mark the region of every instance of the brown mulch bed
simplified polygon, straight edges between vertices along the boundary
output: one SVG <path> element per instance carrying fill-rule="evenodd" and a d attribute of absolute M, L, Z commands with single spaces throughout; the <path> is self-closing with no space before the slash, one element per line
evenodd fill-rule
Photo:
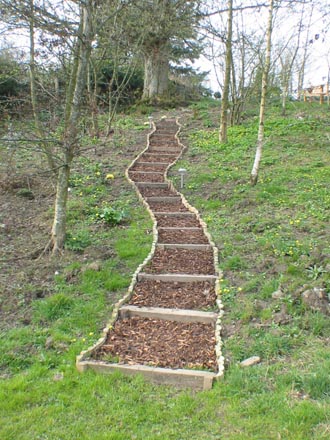
<path fill-rule="evenodd" d="M 170 154 L 174 154 L 177 156 L 181 153 L 182 149 L 177 147 L 174 145 L 162 145 L 156 144 L 154 145 L 150 145 L 148 152 L 152 153 L 156 153 L 163 154 L 161 153 Z"/>
<path fill-rule="evenodd" d="M 165 320 L 132 317 L 117 320 L 107 336 L 106 342 L 93 354 L 94 358 L 112 362 L 131 364 L 139 364 L 171 368 L 195 368 L 216 371 L 215 338 L 214 325 L 198 323 L 184 323 Z M 214 282 L 166 282 L 142 279 L 135 285 L 130 304 L 138 306 L 172 308 L 194 310 L 209 309 L 215 305 L 216 299 Z M 168 165 L 173 162 L 181 152 L 181 148 L 172 134 L 167 132 L 168 124 L 164 126 L 164 131 L 151 136 L 148 153 L 144 153 L 129 171 L 130 178 L 136 182 L 164 182 L 164 176 L 156 173 L 157 171 L 165 172 Z M 152 259 L 145 268 L 145 272 L 152 273 L 215 274 L 213 250 L 161 249 L 157 247 Z M 159 243 L 207 244 L 208 240 L 200 227 L 198 231 L 172 230 L 159 230 Z M 195 216 L 166 216 L 157 216 L 157 227 L 195 227 L 200 225 Z M 181 201 L 168 202 L 148 201 L 150 208 L 155 212 L 187 212 L 188 210 Z M 168 197 L 178 195 L 168 188 L 139 188 L 143 197 Z M 166 150 L 176 148 L 172 156 L 166 156 L 156 150 L 161 149 Z M 172 123 L 169 128 L 175 132 L 177 127 Z M 167 163 L 164 165 L 154 165 L 157 161 Z M 133 171 L 155 171 L 155 173 L 138 172 Z M 154 151 L 156 155 L 147 154 Z"/>
<path fill-rule="evenodd" d="M 172 191 L 168 188 L 157 188 L 139 187 L 139 191 L 143 197 L 166 197 L 177 196 L 178 194 Z"/>
<path fill-rule="evenodd" d="M 163 131 L 157 131 L 150 135 L 150 140 L 158 140 L 161 142 L 168 142 L 170 141 L 178 143 L 175 137 L 175 133 L 166 133 Z"/>
<path fill-rule="evenodd" d="M 129 319 L 118 320 L 110 332 L 104 345 L 97 350 L 93 357 L 99 360 L 107 360 L 112 361 L 116 360 L 120 363 L 145 365 L 169 368 L 201 368 L 213 371 L 217 370 L 215 350 L 215 333 L 214 326 L 200 323 L 185 323 L 133 317 Z"/>
<path fill-rule="evenodd" d="M 197 231 L 180 229 L 174 230 L 168 230 L 162 229 L 158 231 L 158 242 L 161 243 L 189 244 L 208 244 L 209 242 L 207 238 L 201 229 Z"/>
<path fill-rule="evenodd" d="M 189 212 L 188 208 L 187 208 L 181 203 L 158 202 L 149 201 L 148 202 L 148 206 L 149 204 L 151 210 L 155 212 Z"/>
<path fill-rule="evenodd" d="M 168 166 L 168 164 L 155 164 L 148 162 L 150 163 L 141 164 L 138 162 L 134 164 L 134 165 L 131 169 L 130 167 L 130 171 L 150 171 L 161 172 L 165 172 Z"/>
<path fill-rule="evenodd" d="M 175 161 L 177 157 L 177 155 L 176 154 L 166 155 L 159 153 L 161 154 L 151 154 L 145 153 L 141 156 L 140 156 L 139 160 L 143 162 L 162 162 L 171 163 Z"/>
<path fill-rule="evenodd" d="M 144 173 L 140 173 L 132 172 L 130 170 L 129 175 L 130 179 L 136 182 L 164 182 L 164 176 L 161 174 Z"/>
<path fill-rule="evenodd" d="M 157 248 L 152 259 L 145 267 L 144 271 L 147 273 L 153 273 L 162 274 L 166 273 L 193 274 L 215 275 L 214 258 L 212 250 L 198 250 L 176 249 L 161 249 Z"/>
<path fill-rule="evenodd" d="M 208 309 L 214 307 L 216 300 L 215 288 L 213 283 L 207 281 L 203 282 L 168 282 L 146 279 L 138 281 L 134 288 L 133 295 L 129 303 L 131 305 L 147 307 L 160 307 L 181 309 L 196 310 Z"/>
<path fill-rule="evenodd" d="M 169 216 L 165 215 L 155 215 L 157 222 L 158 227 L 201 227 L 200 223 L 199 222 L 195 216 Z"/>

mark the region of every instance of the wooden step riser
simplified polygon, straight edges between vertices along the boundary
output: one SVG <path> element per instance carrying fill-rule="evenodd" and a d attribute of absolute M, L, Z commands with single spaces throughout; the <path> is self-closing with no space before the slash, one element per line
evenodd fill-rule
<path fill-rule="evenodd" d="M 151 367 L 140 365 L 130 365 L 108 364 L 104 362 L 88 361 L 77 361 L 77 371 L 84 372 L 91 369 L 98 373 L 109 374 L 118 371 L 126 375 L 133 375 L 140 374 L 146 379 L 157 385 L 168 385 L 184 389 L 188 388 L 198 391 L 211 389 L 213 382 L 216 377 L 215 373 L 191 370 L 175 369 L 174 370 L 170 369 Z"/>
<path fill-rule="evenodd" d="M 182 202 L 182 200 L 180 196 L 152 196 L 148 197 L 148 196 L 144 199 L 148 202 L 163 202 L 171 204 L 172 203 L 178 203 Z"/>
<path fill-rule="evenodd" d="M 149 174 L 147 175 L 159 174 L 163 176 L 164 175 L 164 171 L 144 171 L 131 169 L 130 171 L 129 169 L 129 174 L 133 173 L 138 175 L 139 174 Z"/>
<path fill-rule="evenodd" d="M 169 187 L 168 183 L 156 182 L 135 182 L 135 183 L 139 189 L 139 187 L 144 188 L 164 188 L 168 189 Z"/>
<path fill-rule="evenodd" d="M 154 215 L 160 216 L 177 217 L 196 217 L 194 213 L 188 212 L 154 212 Z"/>
<path fill-rule="evenodd" d="M 162 249 L 160 250 L 169 249 L 177 249 L 196 250 L 201 250 L 206 251 L 212 249 L 212 246 L 208 244 L 187 244 L 177 243 L 179 244 L 173 243 L 157 243 L 157 248 Z"/>
<path fill-rule="evenodd" d="M 149 147 L 148 152 L 156 152 L 160 154 L 175 154 L 179 155 L 182 151 L 183 150 L 175 148 L 157 147 Z"/>
<path fill-rule="evenodd" d="M 190 310 L 178 309 L 172 309 L 153 307 L 140 307 L 127 305 L 122 307 L 119 311 L 119 315 L 121 319 L 136 317 L 152 319 L 157 319 L 169 321 L 182 322 L 201 323 L 208 324 L 214 326 L 218 318 L 218 314 L 213 312 L 206 312 Z"/>
<path fill-rule="evenodd" d="M 200 227 L 160 227 L 159 226 L 158 231 L 162 230 L 163 231 L 181 231 L 201 231 L 202 228 Z"/>
<path fill-rule="evenodd" d="M 135 165 L 144 166 L 148 167 L 149 166 L 168 166 L 169 163 L 167 162 L 143 162 L 137 161 L 139 162 L 135 162 Z"/>
<path fill-rule="evenodd" d="M 142 272 L 138 274 L 138 280 L 155 280 L 159 281 L 182 282 L 206 281 L 214 282 L 218 279 L 216 275 L 200 275 L 178 274 L 148 274 Z"/>

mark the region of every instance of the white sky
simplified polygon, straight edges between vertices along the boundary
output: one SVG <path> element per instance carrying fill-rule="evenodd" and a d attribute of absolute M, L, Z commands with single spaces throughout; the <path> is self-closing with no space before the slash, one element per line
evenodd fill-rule
<path fill-rule="evenodd" d="M 330 36 L 327 32 L 328 28 L 328 24 L 322 18 L 321 14 L 314 10 L 312 19 L 309 39 L 313 39 L 313 43 L 308 45 L 309 53 L 306 65 L 304 86 L 325 84 L 328 80 L 330 65 Z M 275 48 L 278 41 L 282 39 L 282 44 L 285 44 L 285 39 L 290 37 L 293 33 L 293 29 L 294 23 L 298 23 L 301 14 L 290 15 L 287 11 L 283 11 L 277 13 L 272 39 L 273 41 L 273 52 L 272 59 L 276 59 Z M 262 35 L 266 27 L 267 18 L 268 12 L 266 7 L 259 10 L 261 11 L 249 10 L 244 11 L 244 20 L 247 31 L 251 33 L 251 29 L 257 35 Z M 217 77 L 222 78 L 222 69 L 219 65 L 215 67 L 213 62 L 211 62 L 202 56 L 193 66 L 198 67 L 203 71 L 210 71 L 205 85 L 215 91 L 220 90 Z M 211 21 L 217 28 L 226 31 L 226 13 L 224 13 L 221 18 L 214 16 Z M 243 6 L 252 4 L 252 0 L 242 0 L 238 2 Z M 304 21 L 306 28 L 309 20 L 308 13 Z M 301 46 L 306 40 L 306 33 L 301 40 Z M 325 4 L 328 0 L 320 0 L 319 5 Z M 234 20 L 234 27 L 238 20 L 237 16 Z M 319 39 L 315 39 L 315 34 L 319 34 Z M 217 69 L 217 76 L 214 70 Z"/>

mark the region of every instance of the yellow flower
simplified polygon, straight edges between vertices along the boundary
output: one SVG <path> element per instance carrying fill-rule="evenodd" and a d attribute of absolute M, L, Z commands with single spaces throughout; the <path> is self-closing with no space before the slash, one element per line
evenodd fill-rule
<path fill-rule="evenodd" d="M 112 174 L 107 174 L 106 177 L 106 179 L 110 179 L 108 180 L 114 179 L 114 175 Z"/>

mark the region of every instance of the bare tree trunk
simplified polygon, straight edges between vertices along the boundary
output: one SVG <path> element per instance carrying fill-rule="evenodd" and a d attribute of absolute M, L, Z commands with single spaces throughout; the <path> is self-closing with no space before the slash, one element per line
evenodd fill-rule
<path fill-rule="evenodd" d="M 282 66 L 282 72 L 283 70 L 282 77 L 282 116 L 286 116 L 286 104 L 289 92 L 290 80 L 292 81 L 292 71 L 300 46 L 300 42 L 304 19 L 305 8 L 303 4 L 299 23 L 297 41 L 296 46 L 291 57 L 290 61 L 289 56 L 285 57 L 283 63 L 281 56 L 280 58 Z M 299 90 L 299 85 L 298 88 Z"/>
<path fill-rule="evenodd" d="M 273 16 L 274 0 L 269 0 L 269 10 L 267 30 L 267 43 L 265 65 L 263 70 L 262 79 L 262 88 L 260 105 L 259 124 L 256 153 L 254 162 L 251 174 L 251 184 L 256 185 L 258 180 L 258 176 L 260 163 L 261 159 L 264 142 L 264 129 L 265 113 L 266 99 L 268 84 L 268 79 L 270 67 L 271 53 L 271 46 L 272 32 L 273 24 L 272 26 Z"/>
<path fill-rule="evenodd" d="M 98 80 L 96 67 L 89 61 L 87 77 L 87 81 L 88 99 L 91 110 L 92 120 L 92 125 L 91 136 L 98 138 L 99 136 L 98 112 L 97 99 L 97 89 L 98 85 L 97 82 Z M 91 77 L 93 77 L 93 87 L 91 87 Z M 92 74 L 90 73 L 92 69 Z"/>
<path fill-rule="evenodd" d="M 144 75 L 144 82 L 143 99 L 149 99 L 154 97 L 161 96 L 165 95 L 168 89 L 168 85 L 169 63 L 168 55 L 166 47 L 153 47 L 149 52 L 144 55 L 145 59 L 144 66 L 145 64 Z"/>
<path fill-rule="evenodd" d="M 29 7 L 30 5 L 29 32 L 29 40 L 30 42 L 29 55 L 30 92 L 32 109 L 34 120 L 34 122 L 37 134 L 41 141 L 45 138 L 45 133 L 42 127 L 38 112 L 38 105 L 36 83 L 35 43 L 34 34 L 34 0 L 30 0 Z M 56 167 L 51 147 L 49 143 L 43 142 L 40 144 L 42 147 L 42 149 L 45 154 L 49 168 L 54 175 L 58 174 L 57 173 Z"/>
<path fill-rule="evenodd" d="M 229 95 L 230 79 L 232 59 L 232 38 L 233 8 L 233 0 L 228 0 L 228 27 L 227 31 L 226 52 L 225 76 L 224 81 L 223 93 L 221 107 L 219 138 L 220 143 L 224 143 L 227 142 L 227 133 L 228 117 L 227 113 L 229 108 Z"/>
<path fill-rule="evenodd" d="M 73 82 L 72 83 L 73 95 L 71 95 L 71 89 L 69 86 L 66 113 L 66 117 L 63 144 L 64 151 L 63 158 L 63 164 L 59 171 L 57 183 L 57 188 L 55 204 L 55 211 L 52 229 L 51 240 L 54 254 L 60 252 L 64 245 L 66 229 L 66 215 L 68 192 L 69 181 L 71 165 L 75 152 L 77 144 L 77 129 L 81 115 L 81 104 L 86 82 L 88 65 L 91 47 L 92 33 L 91 17 L 92 13 L 92 1 L 88 0 L 81 9 L 80 14 L 80 28 L 82 32 L 78 35 L 79 43 L 79 50 L 72 68 L 73 76 L 72 74 Z"/>
<path fill-rule="evenodd" d="M 305 71 L 308 55 L 308 49 L 310 37 L 310 32 L 313 13 L 314 8 L 314 4 L 312 4 L 307 27 L 307 33 L 305 42 L 304 46 L 302 62 L 301 63 L 298 74 L 298 99 L 301 100 L 304 83 L 305 75 Z"/>

